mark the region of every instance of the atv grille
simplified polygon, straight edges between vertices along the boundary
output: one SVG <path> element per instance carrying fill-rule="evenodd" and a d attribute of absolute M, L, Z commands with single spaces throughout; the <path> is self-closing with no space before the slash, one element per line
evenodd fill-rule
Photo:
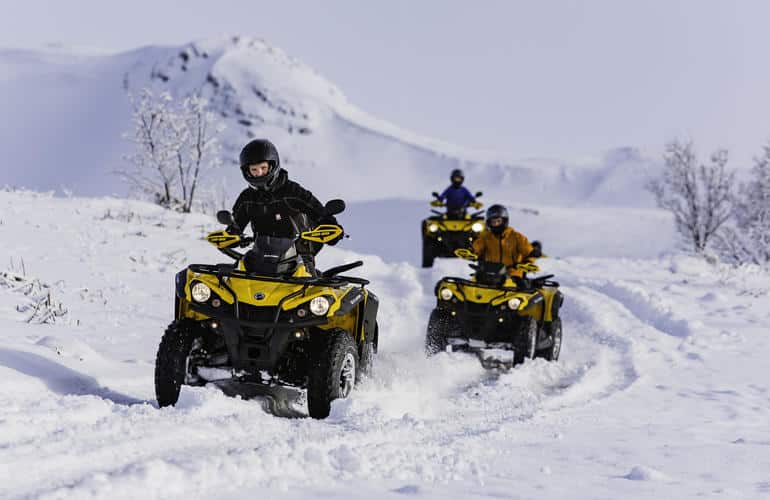
<path fill-rule="evenodd" d="M 277 307 L 259 307 L 241 303 L 239 306 L 240 319 L 247 321 L 263 322 L 266 321 L 270 322 L 274 321 Z"/>
<path fill-rule="evenodd" d="M 466 320 L 467 336 L 477 338 L 483 337 L 484 335 L 485 324 L 489 315 L 489 309 L 487 304 L 479 304 L 470 302 L 466 302 Z"/>
<path fill-rule="evenodd" d="M 259 322 L 273 322 L 275 319 L 275 315 L 278 308 L 276 307 L 260 307 L 247 304 L 239 304 L 239 315 L 241 320 Z M 243 331 L 246 336 L 251 337 L 263 338 L 269 329 L 264 327 L 258 328 L 243 326 Z"/>

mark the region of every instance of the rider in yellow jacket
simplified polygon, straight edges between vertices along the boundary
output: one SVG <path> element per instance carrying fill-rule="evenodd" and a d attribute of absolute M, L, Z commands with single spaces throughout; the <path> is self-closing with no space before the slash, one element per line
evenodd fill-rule
<path fill-rule="evenodd" d="M 495 204 L 489 207 L 486 213 L 486 228 L 473 243 L 473 250 L 480 261 L 502 263 L 509 267 L 509 274 L 513 277 L 523 277 L 523 271 L 514 268 L 517 264 L 534 262 L 533 246 L 523 234 L 516 231 L 508 225 L 509 221 L 508 211 L 504 206 Z"/>

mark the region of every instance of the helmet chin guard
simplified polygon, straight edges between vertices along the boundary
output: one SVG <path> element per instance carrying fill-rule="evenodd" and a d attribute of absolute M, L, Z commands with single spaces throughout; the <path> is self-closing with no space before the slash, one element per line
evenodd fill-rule
<path fill-rule="evenodd" d="M 239 156 L 239 161 L 242 174 L 247 183 L 254 189 L 270 191 L 275 188 L 280 168 L 280 158 L 277 149 L 273 143 L 265 139 L 256 139 L 245 145 Z M 252 176 L 249 172 L 248 166 L 259 164 L 264 162 L 268 163 L 269 167 L 269 171 L 266 175 L 259 177 Z"/>
<path fill-rule="evenodd" d="M 502 205 L 496 204 L 489 207 L 486 212 L 486 223 L 489 230 L 494 234 L 499 235 L 508 227 L 509 221 L 509 214 L 507 209 Z M 502 219 L 504 221 L 498 226 L 491 226 L 490 221 L 498 218 Z"/>

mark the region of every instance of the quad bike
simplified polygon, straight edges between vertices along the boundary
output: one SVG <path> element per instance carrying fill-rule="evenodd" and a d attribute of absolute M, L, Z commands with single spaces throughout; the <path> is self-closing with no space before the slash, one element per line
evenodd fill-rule
<path fill-rule="evenodd" d="M 423 220 L 421 225 L 422 243 L 422 268 L 432 267 L 436 257 L 455 257 L 455 250 L 469 247 L 485 227 L 485 222 L 482 210 L 469 214 L 464 210 L 443 213 L 431 208 L 433 215 Z M 438 199 L 438 193 L 434 192 L 432 194 L 436 199 L 431 202 L 431 207 L 444 207 L 445 203 Z M 480 202 L 474 202 L 469 205 L 477 210 L 483 206 Z M 482 192 L 477 192 L 474 197 L 482 197 Z"/>
<path fill-rule="evenodd" d="M 475 271 L 471 280 L 455 277 L 443 277 L 434 288 L 438 303 L 430 316 L 426 337 L 426 352 L 429 356 L 442 351 L 459 351 L 475 353 L 485 368 L 508 368 L 521 363 L 526 359 L 539 357 L 555 362 L 559 356 L 562 340 L 562 326 L 559 314 L 563 301 L 563 294 L 558 290 L 559 284 L 551 279 L 553 275 L 531 278 L 526 277 L 526 272 L 535 272 L 540 269 L 533 263 L 520 264 L 515 267 L 523 271 L 524 277 L 511 277 L 505 265 L 480 261 L 470 266 Z M 477 260 L 475 255 L 468 249 L 457 250 L 457 256 L 471 260 Z"/>
<path fill-rule="evenodd" d="M 302 243 L 323 244 L 342 238 L 343 228 L 332 224 L 323 224 L 294 238 L 280 238 L 256 234 L 253 238 L 224 231 L 212 232 L 206 239 L 236 262 L 231 264 L 193 264 L 176 274 L 175 320 L 168 326 L 158 349 L 155 372 L 155 388 L 159 406 L 176 405 L 182 385 L 199 386 L 212 382 L 230 396 L 267 396 L 273 405 L 288 394 L 301 396 L 306 390 L 308 413 L 313 418 L 328 417 L 332 400 L 347 397 L 360 377 L 370 373 L 378 345 L 378 297 L 366 288 L 368 280 L 339 275 L 363 264 L 360 260 L 320 272 L 297 251 Z M 325 208 L 328 215 L 342 212 L 345 206 L 343 200 L 331 200 Z M 216 214 L 220 223 L 235 227 L 232 215 L 225 210 Z M 252 245 L 245 255 L 234 248 Z"/>

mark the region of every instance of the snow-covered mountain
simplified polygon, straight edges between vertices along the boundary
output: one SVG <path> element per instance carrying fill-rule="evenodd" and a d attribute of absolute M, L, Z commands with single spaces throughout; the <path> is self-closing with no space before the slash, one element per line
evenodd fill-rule
<path fill-rule="evenodd" d="M 434 142 L 370 117 L 347 101 L 342 92 L 308 67 L 261 41 L 229 38 L 174 47 L 151 47 L 116 55 L 79 51 L 0 51 L 0 185 L 28 185 L 37 191 L 0 190 L 0 498 L 443 498 L 753 498 L 768 494 L 770 387 L 763 370 L 769 354 L 770 274 L 759 268 L 732 268 L 677 254 L 671 216 L 653 208 L 641 182 L 657 165 L 629 147 L 583 161 L 510 160 Z M 261 401 L 227 398 L 215 388 L 184 388 L 177 407 L 158 409 L 154 399 L 153 372 L 157 344 L 173 313 L 173 274 L 192 262 L 219 262 L 222 258 L 201 236 L 222 226 L 206 214 L 177 214 L 148 203 L 101 195 L 126 191 L 112 174 L 130 145 L 120 137 L 130 124 L 126 90 L 149 86 L 182 94 L 201 88 L 228 125 L 224 138 L 231 157 L 251 136 L 269 136 L 279 145 L 289 172 L 323 198 L 341 197 L 353 202 L 338 218 L 352 237 L 320 253 L 318 264 L 322 269 L 360 258 L 366 263 L 360 270 L 380 298 L 380 352 L 374 377 L 359 386 L 350 399 L 336 402 L 326 421 L 278 418 L 265 411 Z M 466 168 L 469 187 L 485 191 L 484 200 L 508 204 L 515 227 L 544 242 L 543 272 L 556 274 L 565 295 L 563 349 L 559 362 L 529 361 L 506 373 L 485 372 L 474 358 L 445 352 L 426 361 L 421 349 L 436 280 L 445 275 L 466 275 L 466 263 L 440 259 L 432 270 L 419 269 L 419 220 L 427 214 L 428 193 L 444 186 L 449 169 Z M 223 171 L 235 193 L 243 182 L 232 164 Z M 55 197 L 38 191 L 64 187 L 76 195 Z"/>
<path fill-rule="evenodd" d="M 464 168 L 470 188 L 484 190 L 488 199 L 497 198 L 524 203 L 647 207 L 652 199 L 642 189 L 628 189 L 642 184 L 655 163 L 632 148 L 622 148 L 589 160 L 566 162 L 545 159 L 513 161 L 488 152 L 470 151 L 413 134 L 370 116 L 348 101 L 341 90 L 307 66 L 261 40 L 235 37 L 196 42 L 180 47 L 148 47 L 115 55 L 65 51 L 40 52 L 0 50 L 0 183 L 41 190 L 65 188 L 82 195 L 123 194 L 127 188 L 112 172 L 124 165 L 122 157 L 132 146 L 120 136 L 130 128 L 127 91 L 137 92 L 145 86 L 166 90 L 177 96 L 201 91 L 228 126 L 224 133 L 225 155 L 234 161 L 241 146 L 252 137 L 268 137 L 278 145 L 289 172 L 323 198 L 342 197 L 350 201 L 393 198 L 428 199 L 430 191 L 443 189 L 451 168 Z M 220 172 L 234 195 L 243 183 L 232 163 Z M 457 99 L 473 99 L 472 93 Z"/>

